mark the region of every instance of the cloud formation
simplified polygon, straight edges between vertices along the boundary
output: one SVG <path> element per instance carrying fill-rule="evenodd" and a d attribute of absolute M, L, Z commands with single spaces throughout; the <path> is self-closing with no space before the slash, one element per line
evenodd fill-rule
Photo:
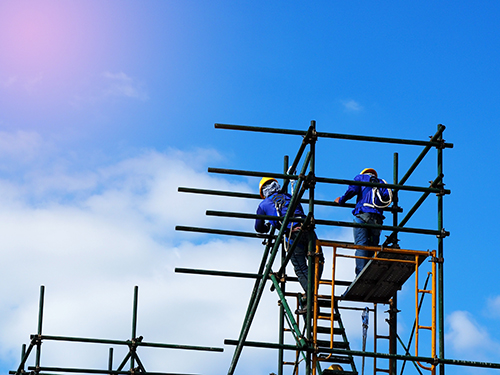
<path fill-rule="evenodd" d="M 478 323 L 470 312 L 464 311 L 454 311 L 447 319 L 449 330 L 446 336 L 446 344 L 458 355 L 463 359 L 469 359 L 487 361 L 496 361 L 500 352 L 500 343 L 492 338 L 486 329 Z"/>
<path fill-rule="evenodd" d="M 106 88 L 105 86 L 103 93 L 105 97 L 124 97 L 142 100 L 143 101 L 148 99 L 148 96 L 145 90 L 144 85 L 130 77 L 126 74 L 122 72 L 114 73 L 108 72 L 104 72 L 103 77 L 105 81 Z"/>
<path fill-rule="evenodd" d="M 363 110 L 363 108 L 359 103 L 354 100 L 350 99 L 352 100 L 344 100 L 342 101 L 342 105 L 343 105 L 345 110 L 349 112 L 358 112 Z"/>
<path fill-rule="evenodd" d="M 11 281 L 0 286 L 2 296 L 0 329 L 5 333 L 0 340 L 0 358 L 13 369 L 19 361 L 20 346 L 36 331 L 39 286 L 46 285 L 43 333 L 50 335 L 129 339 L 131 320 L 133 286 L 140 286 L 138 334 L 145 336 L 145 341 L 223 347 L 224 338 L 237 338 L 253 281 L 178 274 L 173 273 L 174 267 L 181 267 L 255 272 L 260 261 L 262 246 L 259 240 L 232 239 L 178 232 L 174 230 L 175 225 L 183 224 L 208 227 L 220 227 L 253 231 L 253 222 L 229 220 L 218 225 L 216 219 L 205 216 L 205 209 L 221 209 L 221 198 L 178 193 L 178 186 L 198 187 L 222 190 L 249 191 L 249 186 L 205 175 L 206 163 L 221 157 L 212 150 L 200 150 L 189 153 L 172 150 L 164 153 L 153 151 L 84 173 L 74 174 L 60 170 L 56 173 L 26 174 L 26 180 L 15 185 L 0 179 L 0 190 L 14 189 L 17 194 L 1 194 L 0 199 L 0 233 L 2 237 L 2 276 Z M 160 356 L 158 350 L 142 349 L 140 353 L 148 371 L 198 372 L 201 367 L 204 374 L 215 374 L 228 366 L 233 348 L 227 348 L 225 353 L 203 353 L 166 350 Z M 78 345 L 48 342 L 44 344 L 42 364 L 56 366 L 105 368 L 107 361 L 107 348 L 88 347 L 77 349 Z M 274 341 L 277 326 L 264 315 L 257 318 L 251 334 L 260 339 Z M 253 212 L 255 203 L 245 200 L 228 198 L 222 205 L 229 211 Z M 263 365 L 255 356 L 275 356 L 260 352 L 246 354 L 244 361 L 253 362 L 253 370 Z M 269 294 L 263 301 L 261 309 L 277 310 L 275 297 Z M 115 348 L 118 357 L 121 349 Z"/>

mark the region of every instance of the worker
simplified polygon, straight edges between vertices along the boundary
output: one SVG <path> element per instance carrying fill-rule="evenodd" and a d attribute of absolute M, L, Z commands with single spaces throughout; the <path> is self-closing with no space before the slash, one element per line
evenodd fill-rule
<path fill-rule="evenodd" d="M 257 209 L 257 215 L 280 216 L 284 217 L 288 209 L 291 198 L 290 194 L 281 192 L 281 188 L 277 180 L 273 178 L 265 177 L 260 180 L 259 189 L 260 195 L 263 199 Z M 294 268 L 295 273 L 298 278 L 299 282 L 306 294 L 308 289 L 308 274 L 307 253 L 310 235 L 317 239 L 314 231 L 302 230 L 303 233 L 293 252 L 290 259 Z M 290 221 L 285 232 L 285 246 L 289 249 L 301 228 L 300 223 Z M 267 233 L 271 225 L 277 229 L 281 229 L 281 223 L 277 220 L 272 220 L 268 223 L 264 220 L 259 218 L 255 220 L 255 230 L 260 233 Z M 306 216 L 300 203 L 298 203 L 293 214 L 293 217 L 305 218 Z M 324 261 L 323 255 L 320 249 L 319 270 L 319 278 L 321 278 Z M 305 313 L 303 306 L 298 312 Z"/>
<path fill-rule="evenodd" d="M 392 201 L 392 193 L 391 189 L 356 185 L 349 185 L 344 195 L 335 199 L 335 202 L 341 205 L 356 195 L 356 205 L 353 211 L 354 218 L 354 222 L 360 224 L 373 224 L 382 225 L 384 217 L 382 209 L 390 205 Z M 381 229 L 361 227 L 353 227 L 355 245 L 372 246 L 378 246 L 379 244 Z M 379 179 L 376 170 L 372 168 L 367 168 L 362 170 L 360 174 L 355 177 L 353 181 L 362 181 L 374 183 L 386 183 L 383 179 Z M 357 276 L 368 262 L 369 259 L 356 258 L 355 272 Z M 356 256 L 367 257 L 373 257 L 374 252 L 369 250 L 357 249 Z"/>

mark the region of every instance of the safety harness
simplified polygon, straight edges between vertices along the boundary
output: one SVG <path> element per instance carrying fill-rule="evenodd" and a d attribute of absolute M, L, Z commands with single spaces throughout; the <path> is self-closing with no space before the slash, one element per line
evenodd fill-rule
<path fill-rule="evenodd" d="M 372 203 L 364 203 L 363 205 L 367 207 L 375 208 L 379 208 L 379 209 L 388 207 L 392 202 L 393 196 L 392 191 L 391 189 L 387 189 L 389 197 L 388 200 L 384 201 L 380 192 L 379 187 L 372 187 L 371 202 Z M 370 180 L 371 183 L 377 183 L 379 182 L 378 178 L 373 175 L 371 175 Z M 382 182 L 386 184 L 385 180 L 381 179 Z M 377 204 L 376 200 L 377 198 L 380 204 Z"/>

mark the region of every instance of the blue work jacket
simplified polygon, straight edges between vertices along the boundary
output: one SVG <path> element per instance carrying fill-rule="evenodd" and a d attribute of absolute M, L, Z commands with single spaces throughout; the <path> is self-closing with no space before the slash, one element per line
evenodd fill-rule
<path fill-rule="evenodd" d="M 372 204 L 372 187 L 356 185 L 349 185 L 349 186 L 344 195 L 339 200 L 339 204 L 342 205 L 347 201 L 355 196 L 356 196 L 356 205 L 352 213 L 356 215 L 363 213 L 374 213 L 379 215 L 384 218 L 382 209 L 365 205 L 368 204 Z M 362 181 L 380 183 L 385 183 L 383 180 L 369 174 L 359 174 L 354 179 L 354 181 Z M 387 188 L 378 188 L 381 194 L 383 199 L 386 200 L 389 198 L 389 193 Z"/>
<path fill-rule="evenodd" d="M 274 193 L 268 197 L 263 200 L 259 205 L 256 212 L 258 215 L 279 216 L 285 217 L 291 198 L 290 194 L 286 193 Z M 265 220 L 261 219 L 255 219 L 255 230 L 260 233 L 266 233 L 270 230 L 269 226 L 265 225 Z M 300 217 L 304 218 L 305 216 L 302 206 L 299 203 L 296 208 L 293 217 Z M 280 225 L 277 220 L 270 220 L 271 225 L 277 228 L 280 228 Z M 278 203 L 282 202 L 281 207 L 279 215 L 276 210 L 276 203 L 280 204 Z M 289 221 L 288 228 L 295 223 Z"/>

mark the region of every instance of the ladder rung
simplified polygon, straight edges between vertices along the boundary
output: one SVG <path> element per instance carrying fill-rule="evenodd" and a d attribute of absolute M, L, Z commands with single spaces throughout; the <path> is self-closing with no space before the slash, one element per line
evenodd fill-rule
<path fill-rule="evenodd" d="M 326 357 L 318 357 L 317 360 L 322 362 L 335 363 L 351 363 L 352 361 L 352 359 L 346 356 L 347 357 L 339 356 L 332 356 L 328 358 Z"/>
<path fill-rule="evenodd" d="M 322 313 L 318 314 L 318 319 L 326 319 L 330 320 L 331 318 L 331 314 L 329 313 Z M 340 315 L 336 313 L 334 315 L 334 321 L 338 321 Z"/>
<path fill-rule="evenodd" d="M 432 330 L 432 327 L 430 326 L 420 326 L 417 328 L 421 329 L 425 329 Z"/>
<path fill-rule="evenodd" d="M 376 334 L 375 339 L 390 339 L 390 336 L 384 335 L 377 335 Z"/>
<path fill-rule="evenodd" d="M 318 326 L 317 328 L 317 332 L 323 334 L 330 334 L 331 332 L 330 327 L 324 327 Z M 335 336 L 336 335 L 341 335 L 344 331 L 343 329 L 336 327 L 335 326 L 333 331 Z"/>
<path fill-rule="evenodd" d="M 317 340 L 316 342 L 320 350 L 322 349 L 320 348 L 330 348 L 330 346 L 333 348 L 340 348 L 344 349 L 348 347 L 348 343 L 344 342 L 335 342 L 335 341 L 331 343 L 330 341 L 322 340 Z"/>
<path fill-rule="evenodd" d="M 390 370 L 386 369 L 383 369 L 375 368 L 375 372 L 379 372 L 390 373 Z"/>
<path fill-rule="evenodd" d="M 430 290 L 418 290 L 418 293 L 423 293 L 432 294 L 432 291 Z"/>

